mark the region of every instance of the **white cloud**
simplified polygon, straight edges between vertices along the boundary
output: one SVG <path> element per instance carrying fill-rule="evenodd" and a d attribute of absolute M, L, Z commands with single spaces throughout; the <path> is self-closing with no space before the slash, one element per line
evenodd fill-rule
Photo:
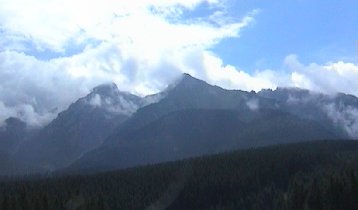
<path fill-rule="evenodd" d="M 73 1 L 67 0 L 0 0 L 0 123 L 10 116 L 18 117 L 34 125 L 41 125 L 45 124 L 78 98 L 88 93 L 93 86 L 112 81 L 122 90 L 143 95 L 151 94 L 163 89 L 181 73 L 186 72 L 211 83 L 228 89 L 259 90 L 263 88 L 274 88 L 278 86 L 296 86 L 326 92 L 339 91 L 358 95 L 358 68 L 356 64 L 342 62 L 330 63 L 322 65 L 316 64 L 303 65 L 294 54 L 285 59 L 286 69 L 280 71 L 267 69 L 249 73 L 230 65 L 225 65 L 220 57 L 209 51 L 211 47 L 228 37 L 239 37 L 241 29 L 251 24 L 259 10 L 250 11 L 240 20 L 226 16 L 224 1 L 214 0 L 135 0 L 131 1 L 97 0 L 88 1 L 80 0 Z M 182 14 L 194 12 L 198 6 L 206 3 L 212 14 L 192 19 L 187 19 Z M 35 54 L 39 52 L 53 52 L 63 56 L 43 61 Z M 66 54 L 73 48 L 84 48 L 74 55 Z"/>
<path fill-rule="evenodd" d="M 117 114 L 121 114 L 129 116 L 136 112 L 140 106 L 140 104 L 135 104 L 133 101 L 127 100 L 122 96 L 120 95 L 114 95 L 110 97 L 100 96 L 99 94 L 95 94 L 90 98 L 88 99 L 87 103 L 93 107 L 100 107 L 102 108 L 111 114 L 110 117 L 114 117 Z M 114 98 L 111 97 L 115 96 Z"/>
<path fill-rule="evenodd" d="M 214 0 L 137 0 L 130 1 L 100 0 L 94 0 L 90 1 L 80 0 L 73 1 L 67 0 L 0 0 L 0 19 L 1 29 L 7 32 L 7 36 L 14 36 L 26 38 L 34 42 L 38 50 L 49 49 L 57 51 L 63 51 L 67 42 L 71 41 L 78 42 L 82 42 L 90 38 L 112 42 L 114 40 L 121 42 L 135 44 L 143 49 L 147 49 L 151 47 L 165 46 L 169 47 L 188 44 L 199 44 L 208 43 L 224 35 L 233 35 L 237 34 L 237 29 L 250 19 L 245 19 L 244 23 L 240 23 L 224 24 L 220 30 L 216 30 L 206 22 L 196 23 L 185 23 L 171 24 L 167 18 L 174 18 L 180 15 L 183 11 L 196 9 L 194 8 L 204 2 L 214 6 L 222 3 Z M 162 41 L 167 42 L 159 45 L 158 45 Z M 167 35 L 166 39 L 162 38 Z"/>
<path fill-rule="evenodd" d="M 229 65 L 224 65 L 220 58 L 208 52 L 203 52 L 202 64 L 203 64 L 202 68 L 204 72 L 205 76 L 202 78 L 212 83 L 223 87 L 229 89 L 255 90 L 256 91 L 260 90 L 263 88 L 275 88 L 276 86 L 275 81 L 270 78 L 273 71 L 266 70 L 257 72 L 253 74 L 250 74 L 242 70 L 238 69 L 233 66 Z M 194 73 L 198 69 L 193 69 Z"/>
<path fill-rule="evenodd" d="M 102 100 L 100 96 L 101 95 L 95 94 L 89 101 L 88 103 L 92 106 L 95 107 L 101 107 L 102 103 Z"/>
<path fill-rule="evenodd" d="M 241 29 L 253 22 L 254 13 L 249 13 L 242 20 L 234 20 L 225 17 L 224 12 L 223 1 L 213 0 L 146 0 L 128 1 L 98 0 L 88 1 L 80 0 L 76 1 L 42 0 L 0 0 L 0 35 L 2 39 L 0 43 L 0 101 L 5 114 L 0 115 L 0 122 L 10 116 L 18 117 L 35 125 L 41 125 L 47 123 L 57 112 L 66 108 L 69 104 L 85 94 L 94 86 L 104 82 L 115 81 L 120 89 L 143 95 L 156 92 L 165 88 L 167 84 L 181 73 L 193 68 L 191 55 L 196 53 L 204 55 L 208 54 L 207 49 L 226 37 L 238 37 Z M 200 5 L 206 4 L 215 13 L 222 13 L 216 17 L 219 24 L 213 24 L 209 17 L 203 17 L 192 19 L 186 19 L 182 16 L 184 12 L 193 12 Z M 63 56 L 47 60 L 41 60 L 39 54 L 48 52 Z M 77 48 L 83 48 L 83 52 L 68 56 L 67 52 Z M 202 73 L 206 74 L 204 69 L 199 69 Z M 31 116 L 37 119 L 30 120 Z"/>
<path fill-rule="evenodd" d="M 345 106 L 342 104 L 334 104 L 332 103 L 325 106 L 324 105 L 324 109 L 327 113 L 328 117 L 330 117 L 333 121 L 335 123 L 342 126 L 345 130 L 351 137 L 356 138 L 358 137 L 358 109 L 355 107 L 349 106 Z"/>
<path fill-rule="evenodd" d="M 288 55 L 284 60 L 285 69 L 272 70 L 268 69 L 262 70 L 258 70 L 251 74 L 230 65 L 224 65 L 221 59 L 217 56 L 207 51 L 201 51 L 199 55 L 193 56 L 195 63 L 185 67 L 189 72 L 198 77 L 225 88 L 232 89 L 253 90 L 257 91 L 265 88 L 269 88 L 273 89 L 277 87 L 295 87 L 302 88 L 329 94 L 333 94 L 340 92 L 358 96 L 358 65 L 351 63 L 346 63 L 342 61 L 319 64 L 313 63 L 306 65 L 300 62 L 296 55 Z"/>
<path fill-rule="evenodd" d="M 42 125 L 52 119 L 57 111 L 66 108 L 69 104 L 88 91 L 83 81 L 73 78 L 64 71 L 59 70 L 58 66 L 50 62 L 40 61 L 31 56 L 11 51 L 0 52 L 0 102 L 2 105 L 2 114 L 0 117 L 0 122 L 11 116 L 17 117 L 36 126 Z"/>
<path fill-rule="evenodd" d="M 288 55 L 285 60 L 285 64 L 287 65 L 289 74 L 291 75 L 291 79 L 288 81 L 287 85 L 304 88 L 326 93 L 334 93 L 339 92 L 351 94 L 358 96 L 358 65 L 351 63 L 346 63 L 342 61 L 334 62 L 330 62 L 322 65 L 314 63 L 307 65 L 302 64 L 295 55 Z"/>
<path fill-rule="evenodd" d="M 259 103 L 258 99 L 253 98 L 253 99 L 248 100 L 246 103 L 246 104 L 251 111 L 257 111 L 259 108 Z"/>
<path fill-rule="evenodd" d="M 28 123 L 28 125 L 38 127 L 38 126 L 42 126 L 43 124 L 48 122 L 53 119 L 56 115 L 55 114 L 50 112 L 42 113 L 43 114 L 36 112 L 36 111 L 33 106 L 32 106 L 28 104 L 19 104 L 11 106 L 8 106 L 4 104 L 4 103 L 0 101 L 0 119 L 6 119 L 10 117 L 16 117 Z M 3 120 L 1 121 L 0 122 L 0 127 L 4 125 L 4 120 Z"/>

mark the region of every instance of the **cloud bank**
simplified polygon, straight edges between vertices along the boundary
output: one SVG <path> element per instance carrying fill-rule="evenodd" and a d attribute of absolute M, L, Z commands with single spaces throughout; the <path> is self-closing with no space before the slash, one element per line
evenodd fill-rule
<path fill-rule="evenodd" d="M 17 117 L 34 126 L 43 126 L 78 98 L 85 95 L 95 86 L 105 82 L 115 82 L 119 89 L 141 95 L 147 95 L 162 90 L 181 73 L 185 72 L 216 85 L 230 89 L 257 90 L 282 86 L 301 87 L 323 92 L 343 92 L 358 95 L 358 67 L 355 63 L 334 62 L 323 64 L 302 64 L 295 55 L 288 55 L 283 61 L 283 69 L 258 69 L 251 73 L 234 66 L 224 64 L 221 58 L 212 51 L 211 48 L 227 38 L 239 38 L 244 28 L 254 24 L 259 10 L 249 11 L 240 18 L 230 17 L 226 10 L 227 2 L 218 0 L 139 0 L 127 1 L 95 0 L 91 1 L 27 0 L 0 1 L 0 123 L 10 116 Z"/>

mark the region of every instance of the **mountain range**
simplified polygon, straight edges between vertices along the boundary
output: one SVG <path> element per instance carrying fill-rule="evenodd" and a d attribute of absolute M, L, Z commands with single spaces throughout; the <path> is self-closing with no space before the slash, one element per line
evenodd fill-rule
<path fill-rule="evenodd" d="M 163 162 L 239 149 L 294 142 L 327 139 L 345 139 L 358 137 L 358 98 L 352 95 L 340 94 L 328 95 L 295 88 L 278 88 L 274 90 L 263 90 L 259 92 L 234 90 L 227 90 L 207 83 L 184 73 L 178 80 L 160 93 L 143 97 L 120 91 L 114 83 L 97 86 L 86 96 L 79 99 L 62 112 L 50 123 L 37 131 L 28 131 L 25 123 L 15 118 L 9 119 L 0 130 L 0 160 L 6 165 L 13 165 L 13 167 L 0 167 L 0 174 L 23 174 L 57 172 L 66 173 L 89 173 Z"/>

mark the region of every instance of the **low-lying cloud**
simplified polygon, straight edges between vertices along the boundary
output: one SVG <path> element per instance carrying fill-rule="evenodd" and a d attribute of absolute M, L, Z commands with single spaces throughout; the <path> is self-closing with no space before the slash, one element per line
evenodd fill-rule
<path fill-rule="evenodd" d="M 90 99 L 89 97 L 87 103 L 92 106 L 96 108 L 98 107 L 103 109 L 113 115 L 120 114 L 129 116 L 136 112 L 138 108 L 140 108 L 141 104 L 137 104 L 133 101 L 128 100 L 123 97 L 123 96 L 119 95 L 116 97 L 105 97 L 101 96 L 98 94 L 94 94 Z"/>
<path fill-rule="evenodd" d="M 246 104 L 251 111 L 257 111 L 259 108 L 259 100 L 254 98 L 253 99 L 249 99 L 246 103 Z"/>
<path fill-rule="evenodd" d="M 334 123 L 343 127 L 344 129 L 348 134 L 350 136 L 354 138 L 358 138 L 358 109 L 357 107 L 347 106 L 341 103 L 337 104 L 332 103 L 325 106 L 324 107 L 324 108 L 327 112 L 328 116 L 332 119 Z"/>

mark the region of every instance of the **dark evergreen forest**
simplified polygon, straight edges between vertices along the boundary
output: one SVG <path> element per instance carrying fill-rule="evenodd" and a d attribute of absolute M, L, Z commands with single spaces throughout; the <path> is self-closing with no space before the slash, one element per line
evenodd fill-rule
<path fill-rule="evenodd" d="M 4 210 L 11 209 L 27 210 L 66 209 L 194 209 L 323 209 L 358 210 L 358 141 L 319 141 L 266 147 L 233 152 L 179 161 L 90 175 L 56 175 L 8 178 L 2 176 L 0 186 L 0 209 Z"/>

